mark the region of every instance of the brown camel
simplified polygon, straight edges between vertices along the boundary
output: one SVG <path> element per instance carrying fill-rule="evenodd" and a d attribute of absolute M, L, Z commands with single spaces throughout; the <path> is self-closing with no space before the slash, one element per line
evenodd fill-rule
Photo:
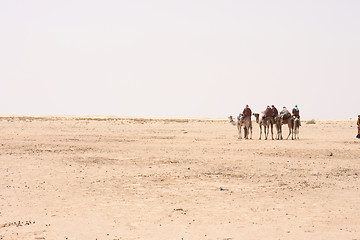
<path fill-rule="evenodd" d="M 260 129 L 260 135 L 259 139 L 261 139 L 262 133 L 262 126 L 264 129 L 265 140 L 267 140 L 270 128 L 271 126 L 271 135 L 273 140 L 274 140 L 273 135 L 273 121 L 272 117 L 260 117 L 259 113 L 254 113 L 253 115 L 255 116 L 256 120 L 256 121 L 259 125 Z"/>
<path fill-rule="evenodd" d="M 293 132 L 295 141 L 297 139 L 299 139 L 299 127 L 301 126 L 300 123 L 300 119 L 298 118 L 294 118 L 293 123 Z"/>
<path fill-rule="evenodd" d="M 237 126 L 238 132 L 238 139 L 242 139 L 241 128 L 244 127 L 244 138 L 247 139 L 250 131 L 250 139 L 252 139 L 252 125 L 251 118 L 249 117 L 243 119 L 242 116 L 242 114 L 241 114 L 237 117 L 237 121 L 236 122 L 234 121 L 232 116 L 229 116 L 230 123 Z"/>
<path fill-rule="evenodd" d="M 288 139 L 291 134 L 293 140 L 294 126 L 294 120 L 293 118 L 289 118 L 285 120 L 283 120 L 283 124 L 287 124 L 286 123 L 288 124 L 289 132 L 289 133 L 286 139 Z"/>
<path fill-rule="evenodd" d="M 265 136 L 265 140 L 267 140 L 270 128 L 271 128 L 271 134 L 272 140 L 274 140 L 273 133 L 273 119 L 270 115 L 270 117 L 266 117 L 262 118 L 263 123 L 265 132 L 264 131 Z"/>
<path fill-rule="evenodd" d="M 293 130 L 293 122 L 290 117 L 283 120 L 279 117 L 281 116 L 276 116 L 274 120 L 275 128 L 276 126 L 277 134 L 276 138 L 277 140 L 281 140 L 283 139 L 282 132 L 282 125 L 283 125 L 287 124 L 289 129 L 289 134 L 287 138 L 287 140 Z"/>
<path fill-rule="evenodd" d="M 275 118 L 275 122 L 277 131 L 278 132 L 277 139 L 281 140 L 283 139 L 282 132 L 282 125 L 283 125 L 287 124 L 289 129 L 289 133 L 286 139 L 288 139 L 291 134 L 293 134 L 293 130 L 294 123 L 292 118 L 290 117 L 282 119 L 279 116 Z"/>
<path fill-rule="evenodd" d="M 274 124 L 277 131 L 276 139 L 278 140 L 282 140 L 283 139 L 282 136 L 282 129 L 281 124 L 282 126 L 281 120 L 279 116 L 276 116 L 274 120 Z"/>

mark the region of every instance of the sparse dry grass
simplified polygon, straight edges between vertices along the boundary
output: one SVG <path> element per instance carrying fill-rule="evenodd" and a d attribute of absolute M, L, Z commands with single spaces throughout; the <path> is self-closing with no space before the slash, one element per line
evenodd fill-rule
<path fill-rule="evenodd" d="M 312 119 L 308 121 L 307 120 L 306 124 L 316 124 L 316 123 L 315 119 Z"/>

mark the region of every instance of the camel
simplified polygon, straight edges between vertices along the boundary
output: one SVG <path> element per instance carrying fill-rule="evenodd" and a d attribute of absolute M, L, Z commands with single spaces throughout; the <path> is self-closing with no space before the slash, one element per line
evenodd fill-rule
<path fill-rule="evenodd" d="M 265 136 L 265 140 L 267 140 L 270 128 L 271 126 L 271 134 L 272 140 L 274 140 L 273 133 L 273 118 L 271 117 L 264 117 L 266 118 L 262 118 L 263 123 L 265 132 L 264 131 Z"/>
<path fill-rule="evenodd" d="M 244 138 L 247 139 L 250 131 L 250 139 L 252 139 L 252 125 L 251 118 L 248 118 L 242 119 L 242 114 L 241 114 L 237 117 L 237 121 L 236 122 L 234 121 L 232 116 L 229 116 L 230 123 L 237 126 L 238 132 L 238 139 L 242 139 L 241 128 L 244 127 Z"/>
<path fill-rule="evenodd" d="M 301 126 L 300 123 L 300 119 L 298 118 L 294 118 L 293 123 L 293 129 L 294 137 L 295 141 L 297 139 L 299 139 L 299 127 Z"/>
<path fill-rule="evenodd" d="M 277 131 L 276 139 L 278 140 L 282 140 L 283 139 L 282 136 L 282 125 L 281 120 L 279 116 L 276 116 L 274 120 L 274 124 Z"/>
<path fill-rule="evenodd" d="M 259 139 L 261 140 L 262 131 L 263 123 L 262 121 L 259 121 L 260 116 L 259 113 L 253 113 L 253 115 L 254 115 L 256 119 L 256 123 L 260 124 L 259 125 L 260 131 L 260 135 Z"/>
<path fill-rule="evenodd" d="M 283 140 L 282 133 L 282 125 L 283 125 L 287 124 L 289 129 L 289 133 L 286 139 L 288 139 L 291 134 L 293 139 L 294 123 L 293 118 L 289 117 L 284 119 L 281 119 L 278 115 L 275 119 L 275 122 L 278 133 L 277 139 Z"/>
<path fill-rule="evenodd" d="M 280 117 L 281 116 L 276 116 L 274 122 L 277 132 L 276 140 L 277 138 L 277 140 L 281 140 L 283 139 L 282 132 L 282 125 L 284 124 L 288 124 L 289 128 L 289 132 L 290 132 L 292 128 L 292 124 L 287 118 L 284 122 Z"/>
<path fill-rule="evenodd" d="M 259 125 L 260 129 L 260 135 L 259 139 L 261 140 L 262 132 L 262 127 L 264 127 L 264 130 L 265 140 L 267 140 L 270 128 L 271 126 L 271 136 L 274 141 L 273 134 L 273 121 L 272 117 L 265 117 L 267 118 L 260 117 L 259 113 L 253 113 L 256 119 L 256 121 Z"/>

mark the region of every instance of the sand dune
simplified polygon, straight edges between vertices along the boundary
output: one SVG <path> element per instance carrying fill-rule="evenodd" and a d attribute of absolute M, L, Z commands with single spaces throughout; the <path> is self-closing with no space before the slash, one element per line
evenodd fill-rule
<path fill-rule="evenodd" d="M 124 118 L 110 117 L 1 117 L 0 122 L 1 139 L 0 144 L 0 239 L 212 239 L 360 239 L 360 177 L 360 141 L 355 138 L 357 131 L 354 121 L 318 121 L 314 124 L 307 124 L 304 120 L 300 131 L 300 140 L 258 140 L 259 130 L 254 123 L 253 140 L 238 140 L 236 128 L 224 120 Z"/>

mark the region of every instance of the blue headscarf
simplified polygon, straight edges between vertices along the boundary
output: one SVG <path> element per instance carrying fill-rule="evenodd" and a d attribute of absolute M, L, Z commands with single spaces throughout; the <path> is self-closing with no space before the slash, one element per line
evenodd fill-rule
<path fill-rule="evenodd" d="M 296 104 L 295 107 L 296 111 L 300 111 L 299 110 Z"/>

